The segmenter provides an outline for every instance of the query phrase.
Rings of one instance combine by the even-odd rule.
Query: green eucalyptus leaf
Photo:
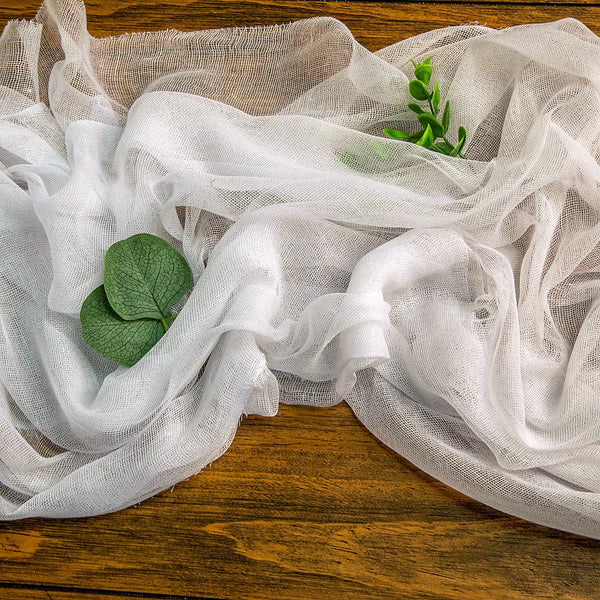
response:
[[[459,153],[462,147],[462,144],[459,142],[451,151],[448,155],[452,157],[456,157]]]
[[[357,155],[353,153],[347,152],[339,152],[337,155],[338,160],[348,167],[355,168],[359,163]]]
[[[380,156],[385,158],[388,154],[388,150],[387,146],[383,143],[378,141],[375,141],[371,142],[371,147],[373,151],[374,151]]]
[[[423,129],[411,135],[410,134],[409,141],[415,142],[421,139],[421,138],[425,132],[425,130]]]
[[[418,104],[414,103],[407,103],[407,108],[414,112],[418,115],[424,112],[423,109]]]
[[[426,148],[430,148],[434,142],[434,138],[430,124],[427,127],[421,138],[416,142],[417,145],[422,146]]]
[[[107,358],[124,366],[131,367],[152,348],[164,334],[165,330],[161,321],[152,319],[141,319],[133,321],[124,320],[115,313],[109,302],[103,284],[91,292],[85,300],[80,311],[80,316],[83,338],[89,346]]]
[[[439,110],[440,100],[439,82],[436,82],[432,93],[431,98],[433,108],[433,112],[436,116]]]
[[[420,65],[415,69],[414,74],[417,79],[421,81],[427,86],[431,79],[433,68],[429,65],[422,64],[424,65]]]
[[[436,143],[436,144],[444,154],[449,154],[453,151],[453,146],[444,141],[441,141]]]
[[[412,97],[418,100],[427,100],[429,97],[429,93],[425,84],[421,80],[416,79],[409,82],[409,91]]]
[[[442,123],[444,135],[448,130],[450,122],[450,100],[446,101],[444,110],[442,118]]]
[[[338,160],[348,167],[356,171],[361,172],[367,172],[367,170],[362,163],[360,158],[358,154],[351,152],[341,152],[337,154]]]
[[[432,114],[428,113],[422,113],[418,118],[419,121],[424,128],[430,125],[434,137],[441,137],[443,134],[443,127]]]
[[[394,139],[408,140],[410,137],[410,135],[402,131],[394,129],[389,128],[385,128],[384,130],[383,128],[383,133],[388,137]]]
[[[105,259],[104,285],[106,294],[112,308],[122,319],[129,320],[148,318],[161,320],[170,316],[171,306],[181,298],[190,287],[192,279],[190,270],[183,256],[162,238],[146,233],[141,233],[127,238],[112,245],[107,252]]]
[[[450,154],[450,156],[457,156],[460,152],[466,140],[466,132],[465,128],[461,126],[458,131],[459,139],[458,143],[455,145]]]

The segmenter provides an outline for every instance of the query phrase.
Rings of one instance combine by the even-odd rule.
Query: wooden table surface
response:
[[[0,524],[0,600],[115,600],[126,597],[140,598],[293,600],[340,599],[599,599],[600,543],[519,520],[482,505],[436,481],[378,442],[343,404],[330,409],[282,406],[276,418],[250,417],[243,422],[229,451],[201,474],[133,508],[97,518],[70,520],[30,520]],[[273,24],[326,14],[343,20],[362,44],[373,50],[418,33],[452,24],[477,22],[494,27],[575,17],[600,34],[600,5],[590,0],[558,0],[551,5],[534,1],[523,2],[310,2],[254,0],[87,0],[89,32],[98,36],[134,31],[174,28],[188,30],[238,25]],[[0,27],[10,18],[32,18],[39,6],[36,0],[3,0],[0,10]]]

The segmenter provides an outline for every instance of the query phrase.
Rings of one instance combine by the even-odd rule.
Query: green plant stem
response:
[[[430,97],[428,97],[428,102],[431,114],[435,117],[437,117],[437,113],[435,113]]]
[[[172,313],[172,314],[165,318],[163,318],[162,317],[161,322],[164,328],[165,332],[169,329],[169,326],[166,320],[167,319],[174,319],[177,317],[178,313]]]
[[[434,111],[433,104],[432,106],[431,98],[428,98],[428,102],[431,114],[435,117],[437,117],[437,115]],[[447,136],[443,135],[442,138],[450,147],[455,146],[445,137]],[[459,151],[458,156],[464,159],[467,158],[460,152]]]

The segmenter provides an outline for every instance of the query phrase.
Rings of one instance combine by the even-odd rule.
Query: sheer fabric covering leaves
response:
[[[87,35],[84,6],[76,0],[48,0],[33,21],[9,22],[0,41],[0,101],[0,519],[94,516],[128,507],[197,473],[227,450],[243,414],[276,415],[279,401],[327,407],[345,401],[375,436],[425,471],[485,504],[538,523],[600,539],[600,195],[599,39],[575,19],[496,30],[473,25],[446,28],[410,38],[373,53],[360,46],[339,20],[317,18],[279,26],[179,33],[174,31],[95,39]],[[140,232],[159,236],[185,256],[194,284],[167,332],[131,367],[117,366],[85,345],[78,316],[84,299],[103,282],[103,259],[111,244]],[[385,128],[413,134],[421,126],[408,106],[413,64],[430,56],[443,100],[452,103],[452,121],[468,131],[463,160],[382,134]]]

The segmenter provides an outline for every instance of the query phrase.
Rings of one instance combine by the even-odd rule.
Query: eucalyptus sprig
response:
[[[449,156],[465,157],[461,152],[466,140],[466,130],[462,126],[458,128],[458,142],[453,146],[446,136],[450,123],[450,101],[446,101],[442,117],[440,122],[438,118],[440,103],[439,81],[435,83],[433,90],[428,91],[433,69],[429,63],[432,57],[428,56],[421,64],[411,60],[414,67],[415,79],[410,81],[408,86],[410,95],[417,100],[428,104],[429,112],[416,103],[410,103],[406,106],[418,115],[417,118],[423,129],[413,134],[409,134],[397,129],[387,128],[382,131],[388,138],[405,140]]]
[[[191,271],[183,256],[164,239],[146,233],[140,233],[114,243],[107,251],[104,261],[104,283],[92,291],[84,301],[80,313],[83,338],[90,347],[111,360],[124,366],[132,366],[150,350],[166,332],[177,315],[171,308],[190,288],[192,281]]]

